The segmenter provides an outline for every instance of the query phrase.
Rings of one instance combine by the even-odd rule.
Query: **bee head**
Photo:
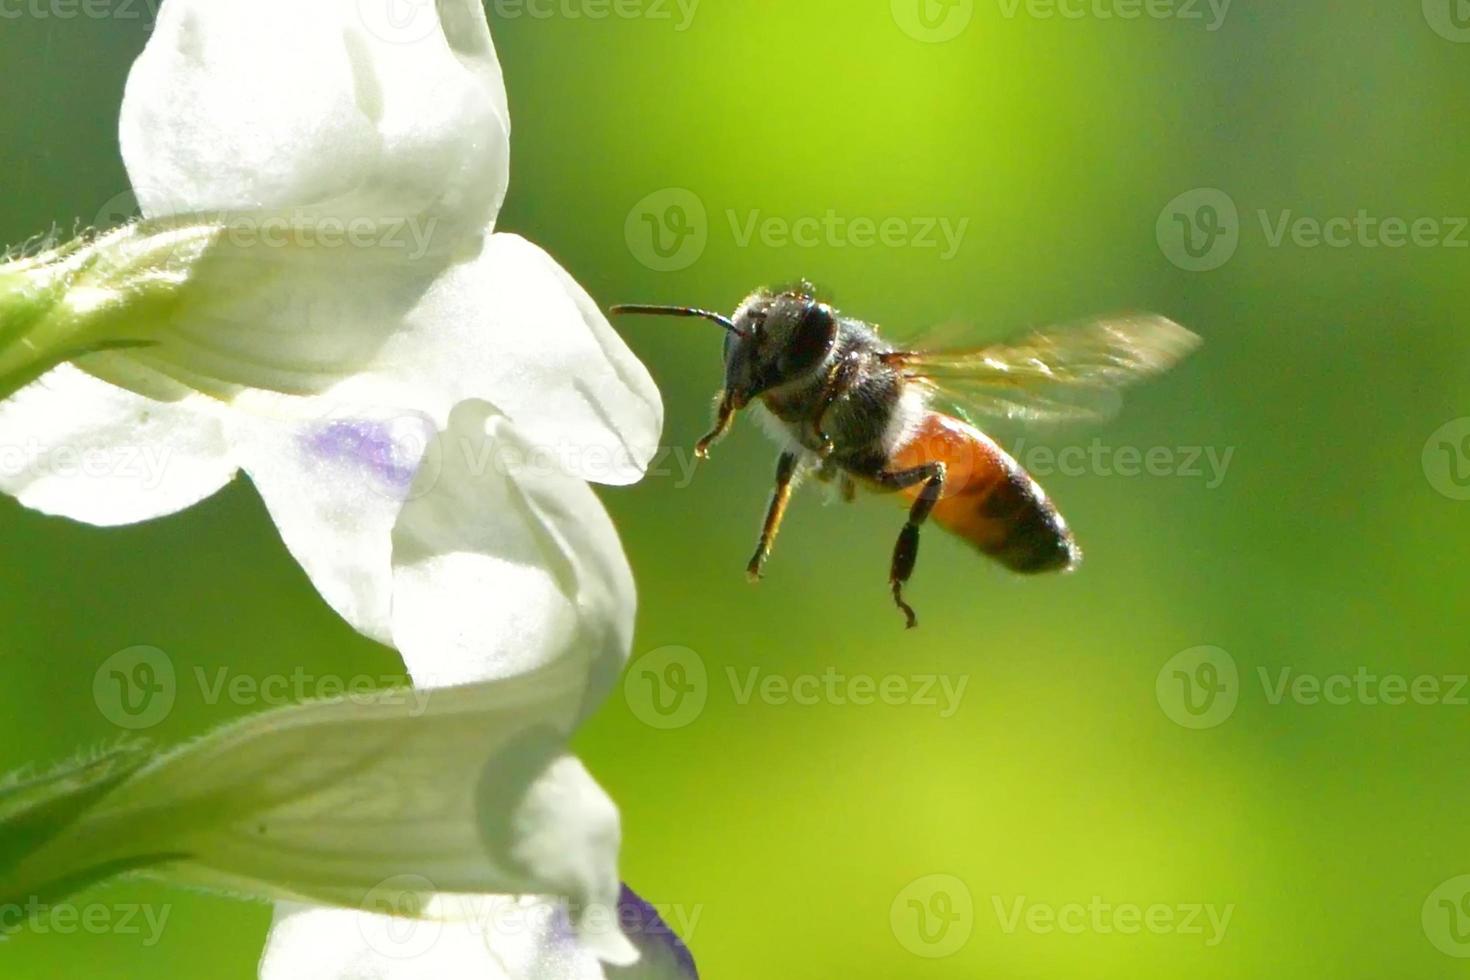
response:
[[[725,390],[734,408],[743,408],[749,401],[774,388],[800,379],[823,363],[836,341],[839,319],[832,307],[818,300],[809,284],[795,287],[777,290],[761,289],[745,298],[732,319],[736,330],[728,332],[725,343]]]

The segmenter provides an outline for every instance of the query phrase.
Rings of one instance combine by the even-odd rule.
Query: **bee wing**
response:
[[[1039,330],[1016,341],[972,349],[899,351],[884,358],[915,381],[929,385],[958,407],[984,415],[1026,421],[1098,421],[1113,417],[1121,407],[1120,389],[1168,370],[1200,345],[1201,338],[1169,319],[1150,315],[1131,315]]]

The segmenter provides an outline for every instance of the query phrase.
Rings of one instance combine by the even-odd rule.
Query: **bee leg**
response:
[[[813,475],[819,482],[831,484],[835,482],[838,495],[846,503],[851,503],[855,501],[858,487],[856,481],[830,458],[822,461],[819,467],[813,471]]]
[[[825,430],[826,417],[838,400],[851,389],[861,369],[861,361],[855,356],[850,356],[836,363],[828,374],[814,415],[811,420],[812,432],[816,442],[821,448],[816,452],[821,459],[827,459],[835,449],[833,441]]]
[[[747,567],[747,577],[752,583],[759,580],[763,566],[769,555],[791,497],[797,468],[797,455],[792,452],[785,452],[779,458],[777,467],[776,484],[768,509],[758,547]]]
[[[879,474],[875,479],[880,485],[893,490],[904,490],[922,483],[923,487],[911,508],[908,520],[896,544],[890,571],[890,582],[894,600],[907,619],[907,628],[912,629],[917,626],[917,618],[913,609],[903,600],[903,588],[912,575],[917,561],[920,527],[926,521],[941,498],[947,471],[944,462],[934,462],[900,472]]]
[[[725,436],[729,431],[733,424],[735,413],[734,407],[727,395],[722,391],[718,398],[717,418],[714,429],[699,440],[694,450],[696,458],[700,460],[708,460],[711,446]]]

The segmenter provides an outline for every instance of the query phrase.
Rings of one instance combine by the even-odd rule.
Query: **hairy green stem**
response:
[[[195,218],[136,222],[101,235],[80,237],[58,248],[0,264],[0,400],[7,398],[59,364],[92,354],[149,345],[156,326],[165,322],[191,277],[195,265],[217,239],[221,227],[214,222]]]

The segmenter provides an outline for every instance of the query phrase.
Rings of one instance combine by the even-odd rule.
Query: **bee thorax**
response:
[[[759,413],[764,426],[780,444],[832,459],[839,464],[864,470],[871,468],[874,461],[884,459],[913,436],[926,410],[924,394],[868,352],[848,352],[845,363],[840,353],[806,377],[769,392],[761,400],[764,410]]]

